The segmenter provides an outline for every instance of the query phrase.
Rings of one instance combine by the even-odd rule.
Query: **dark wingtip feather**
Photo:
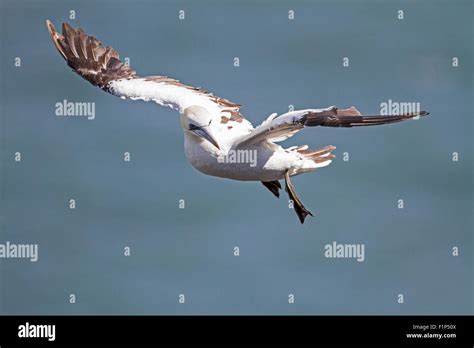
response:
[[[62,34],[58,33],[50,20],[46,20],[46,24],[50,35],[56,48],[74,71],[94,85],[106,90],[109,82],[115,80],[126,78],[128,79],[136,77],[136,72],[120,61],[118,53],[111,47],[103,48],[101,44],[95,37],[87,35],[82,29],[76,29],[67,23],[62,23]]]

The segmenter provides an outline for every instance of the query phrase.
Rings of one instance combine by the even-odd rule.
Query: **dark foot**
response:
[[[313,216],[313,214],[308,210],[305,207],[299,198],[290,180],[290,176],[288,172],[286,172],[285,175],[285,189],[289,196],[289,197],[293,202],[293,206],[296,213],[299,219],[302,224],[304,223],[306,217],[309,215]]]
[[[281,189],[281,186],[278,180],[274,180],[276,181],[272,181],[266,182],[262,181],[262,184],[271,192],[272,192],[278,199],[280,195],[279,193],[279,189]]]

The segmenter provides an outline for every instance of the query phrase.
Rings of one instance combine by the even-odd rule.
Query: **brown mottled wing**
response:
[[[399,122],[419,116],[424,116],[430,114],[424,111],[407,114],[388,116],[383,115],[371,116],[364,116],[354,107],[346,109],[339,109],[335,107],[331,107],[326,109],[316,109],[298,110],[286,113],[279,116],[272,116],[257,127],[250,133],[240,138],[236,147],[244,147],[264,141],[278,142],[287,139],[305,127],[321,126],[330,127],[348,127],[369,126],[387,124]]]
[[[54,25],[48,19],[47,27],[54,44],[69,66],[77,73],[92,84],[106,90],[109,82],[120,79],[130,79],[136,76],[136,72],[124,63],[120,61],[119,54],[112,47],[102,47],[101,43],[94,37],[86,35],[80,28],[76,29],[63,22],[62,29],[63,34],[58,33],[55,29]]]
[[[48,19],[47,26],[49,33],[56,48],[67,63],[75,72],[94,85],[116,96],[136,100],[153,101],[161,105],[181,110],[193,105],[205,107],[222,127],[250,131],[254,128],[239,112],[240,105],[223,98],[217,97],[202,89],[183,84],[177,80],[164,76],[151,76],[143,77],[137,76],[135,71],[120,60],[119,55],[112,47],[103,47],[100,41],[93,37],[86,34],[80,29],[73,28],[65,22],[62,27],[62,34],[58,33],[52,23]]]
[[[354,107],[343,109],[334,108],[320,112],[308,112],[301,120],[304,126],[346,127],[370,126],[394,123],[399,122],[419,116],[425,116],[429,114],[428,112],[424,111],[392,116],[381,115],[371,116],[364,116]]]

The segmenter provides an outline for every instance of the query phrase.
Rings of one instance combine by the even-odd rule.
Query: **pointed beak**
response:
[[[216,148],[220,149],[220,148],[217,142],[214,138],[209,131],[202,127],[197,127],[189,131],[200,137],[205,139],[215,146]]]

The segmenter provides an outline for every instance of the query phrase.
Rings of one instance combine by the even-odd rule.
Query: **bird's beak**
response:
[[[215,146],[216,148],[220,149],[220,148],[217,142],[214,138],[209,131],[202,127],[198,127],[189,131],[200,137],[205,139]]]

